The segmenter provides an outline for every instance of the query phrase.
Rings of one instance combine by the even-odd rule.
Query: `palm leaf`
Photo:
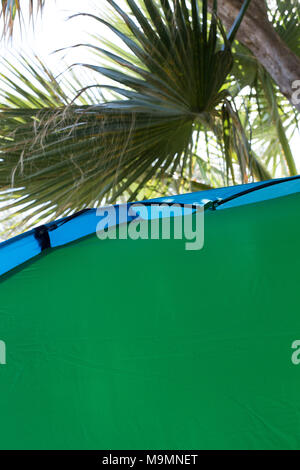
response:
[[[22,6],[24,6],[24,2],[21,0],[1,0],[1,9],[0,13],[2,17],[3,23],[3,34],[4,36],[8,35],[12,37],[15,21],[17,17],[22,25],[23,18],[22,11]],[[40,12],[44,8],[45,0],[27,0],[27,6],[29,9],[29,16],[32,20],[35,12]]]
[[[276,0],[276,7],[275,11],[273,15],[272,22],[277,32],[287,45],[294,53],[300,57],[300,5],[298,0],[289,0],[288,2],[285,0]]]
[[[231,89],[233,96],[238,95],[245,89],[243,96],[244,101],[253,122],[251,130],[257,147],[261,150],[261,160],[272,169],[274,175],[278,165],[282,167],[280,171],[285,175],[293,175],[298,173],[289,142],[290,138],[295,132],[298,127],[299,115],[291,107],[284,96],[279,92],[278,88],[271,77],[262,67],[247,48],[236,42],[234,48],[235,63],[232,72],[232,82],[235,86]],[[268,10],[274,27],[279,35],[293,52],[300,56],[300,6],[298,0],[292,0],[288,3],[284,0],[275,0],[276,5]],[[248,86],[253,92],[249,91]]]

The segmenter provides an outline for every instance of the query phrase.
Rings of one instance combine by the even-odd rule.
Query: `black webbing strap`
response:
[[[83,210],[61,220],[62,221],[51,222],[47,225],[43,225],[38,227],[34,229],[34,235],[40,246],[41,250],[42,251],[47,250],[45,249],[51,248],[51,243],[50,239],[49,232],[54,230],[64,224],[90,210],[91,209],[85,209]]]
[[[48,227],[44,225],[43,225],[34,229],[34,235],[40,246],[41,250],[42,251],[44,251],[46,249],[51,247],[50,237],[49,236]]]
[[[300,179],[300,175],[284,178],[277,180],[273,180],[262,183],[250,188],[246,189],[245,190],[232,195],[226,198],[217,200],[218,201],[214,201],[214,209],[233,200],[237,199],[245,195],[247,195],[253,192],[256,192],[263,189],[291,181]]]

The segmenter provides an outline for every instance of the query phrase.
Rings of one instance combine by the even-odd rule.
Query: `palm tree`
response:
[[[12,36],[14,24],[17,17],[21,23],[23,19],[22,14],[22,9],[21,7],[25,5],[19,0],[1,0],[1,13],[3,20],[3,36],[8,36],[6,35]],[[30,19],[33,18],[35,12],[43,11],[42,10],[45,4],[45,0],[26,0],[29,7],[29,13]]]
[[[0,183],[3,200],[18,213],[27,214],[22,223],[37,223],[39,217],[56,217],[106,201],[113,202],[122,198],[132,200],[172,191],[191,190],[270,178],[281,164],[282,174],[293,174],[297,172],[287,136],[296,128],[298,117],[269,74],[246,47],[234,39],[250,1],[245,0],[231,31],[227,35],[217,15],[217,0],[213,2],[211,14],[207,1],[163,0],[126,0],[127,7],[122,8],[112,0],[107,1],[115,15],[109,21],[91,14],[94,20],[107,27],[124,43],[124,49],[106,40],[94,38],[91,44],[78,44],[73,47],[88,47],[96,52],[101,64],[77,64],[100,75],[96,83],[80,84],[73,70],[59,83],[48,68],[39,61],[35,64],[22,57],[18,69],[8,62],[2,77],[5,87],[1,117],[0,142],[3,161],[0,165]],[[285,8],[273,17],[273,24],[281,36],[290,42],[298,55],[299,33],[299,6],[296,0],[292,0],[293,8]],[[112,66],[102,66],[104,57]],[[110,81],[102,85],[102,76]]]

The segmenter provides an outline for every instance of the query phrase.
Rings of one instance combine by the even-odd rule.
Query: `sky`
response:
[[[52,54],[55,50],[73,45],[82,42],[87,42],[89,39],[89,33],[103,33],[104,27],[94,20],[82,17],[78,18],[68,19],[68,17],[79,12],[90,13],[100,12],[104,10],[105,0],[71,0],[50,0],[46,1],[42,16],[39,14],[34,21],[34,28],[28,24],[28,16],[25,9],[24,20],[25,26],[20,34],[20,28],[16,25],[12,41],[7,41],[1,44],[1,55],[7,56],[11,53],[14,53],[22,51],[29,54],[33,52],[45,60],[52,70],[56,70],[58,66],[57,54]],[[67,62],[71,63],[85,58],[87,53],[83,49],[69,50],[66,54],[66,58]],[[23,2],[23,6],[27,2]]]

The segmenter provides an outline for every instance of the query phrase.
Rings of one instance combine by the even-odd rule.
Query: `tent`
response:
[[[299,306],[300,254],[300,177],[293,177],[147,201],[146,206],[150,216],[143,219],[148,226],[152,207],[164,207],[157,219],[179,217],[182,222],[204,210],[204,243],[200,250],[188,250],[172,228],[169,238],[99,238],[96,234],[99,217],[93,208],[45,225],[0,244],[0,449],[300,449],[300,310]],[[119,215],[113,224],[110,218],[108,224],[116,235],[124,224]],[[181,215],[164,212],[173,203],[182,210]],[[118,215],[122,206],[115,206]]]

